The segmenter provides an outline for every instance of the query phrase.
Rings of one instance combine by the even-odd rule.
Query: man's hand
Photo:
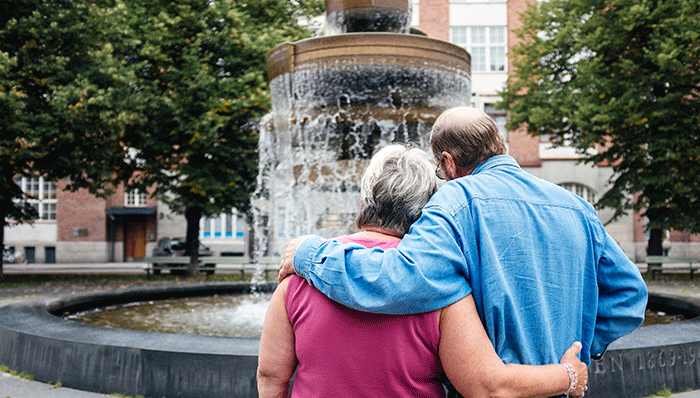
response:
[[[296,250],[301,243],[313,235],[304,235],[293,239],[289,241],[288,246],[285,251],[283,259],[280,265],[280,270],[278,276],[278,282],[280,282],[285,278],[290,275],[295,273],[293,261]]]
[[[560,361],[561,364],[566,363],[571,364],[577,375],[577,389],[569,395],[572,397],[583,397],[587,388],[588,376],[587,365],[579,360],[577,356],[581,350],[582,346],[580,342],[574,342],[570,348],[565,352]]]

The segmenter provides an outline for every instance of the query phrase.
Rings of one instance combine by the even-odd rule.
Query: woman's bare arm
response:
[[[289,278],[279,284],[272,297],[266,314],[260,344],[257,374],[257,384],[259,397],[267,398],[288,397],[290,381],[297,364],[295,350],[295,341],[291,323],[288,316],[284,300]]]
[[[547,397],[564,394],[570,385],[569,375],[565,367],[559,364],[536,366],[505,364],[497,355],[484,329],[477,312],[471,293],[463,299],[441,310],[439,315],[440,337],[439,353],[443,367],[449,379],[464,397]],[[576,357],[580,349],[580,343],[576,343],[566,352],[561,361],[572,364],[578,376],[579,387],[570,396],[583,396],[587,378],[587,366]]]

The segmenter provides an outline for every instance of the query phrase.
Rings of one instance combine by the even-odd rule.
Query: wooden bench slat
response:
[[[692,280],[695,271],[699,269],[700,258],[692,257],[680,257],[658,256],[647,256],[646,260],[647,266],[647,270],[651,275],[652,280],[654,280],[656,273],[662,274],[663,264],[682,263],[688,263],[688,266],[679,266],[667,269],[669,270],[686,270],[690,271],[690,279]]]
[[[700,263],[700,258],[688,257],[679,257],[657,256],[647,256],[646,262],[649,263]]]
[[[175,264],[189,264],[190,260],[189,257],[144,257],[143,261],[149,263]]]
[[[259,264],[253,264],[250,258],[246,256],[223,256],[221,257],[199,257],[200,266],[205,266],[211,264],[216,264],[216,269],[225,270],[232,270],[239,271],[243,274],[248,273],[254,273],[261,269],[266,275],[270,272],[278,270],[281,261],[281,257],[263,257],[259,259]],[[150,279],[151,271],[160,270],[186,270],[191,258],[186,256],[176,257],[162,257],[145,257],[141,260],[145,263],[143,267]]]

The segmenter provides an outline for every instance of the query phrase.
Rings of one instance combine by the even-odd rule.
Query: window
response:
[[[491,116],[495,121],[499,131],[501,134],[506,143],[508,138],[506,126],[507,120],[506,110],[497,109],[493,103],[484,103],[484,112]]]
[[[56,220],[56,203],[42,203],[41,208],[40,214],[40,218],[43,220]]]
[[[469,51],[472,57],[472,72],[483,73],[489,72],[498,73],[502,73],[506,72],[506,26],[492,26],[488,27],[482,26],[456,26],[451,28],[451,42],[464,48]]]
[[[125,194],[125,206],[135,207],[144,206],[146,205],[147,193],[143,192],[142,194],[137,188],[133,190],[129,191]]]
[[[55,183],[46,180],[42,177],[32,176],[34,177],[24,177],[14,180],[17,184],[29,197],[27,201],[37,212],[40,220],[52,221],[56,221],[56,208],[57,204],[56,187]]]
[[[507,1],[505,0],[450,0],[451,3],[504,3]]]
[[[230,213],[226,213],[217,215],[210,217],[203,217],[200,223],[200,238],[215,239],[234,239],[232,238],[241,239],[245,236],[245,223],[243,214],[239,214],[235,209]]]
[[[576,183],[561,183],[560,186],[565,189],[576,194],[584,199],[589,203],[593,204],[597,201],[597,197],[596,192],[592,189],[582,184]]]

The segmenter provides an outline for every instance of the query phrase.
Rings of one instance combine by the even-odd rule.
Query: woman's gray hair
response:
[[[396,233],[402,236],[407,233],[411,225],[420,217],[422,209],[437,189],[437,181],[434,171],[434,166],[425,151],[416,148],[410,149],[403,145],[390,145],[377,152],[372,158],[361,180],[361,207],[356,223],[358,228],[369,226],[379,227]]]

